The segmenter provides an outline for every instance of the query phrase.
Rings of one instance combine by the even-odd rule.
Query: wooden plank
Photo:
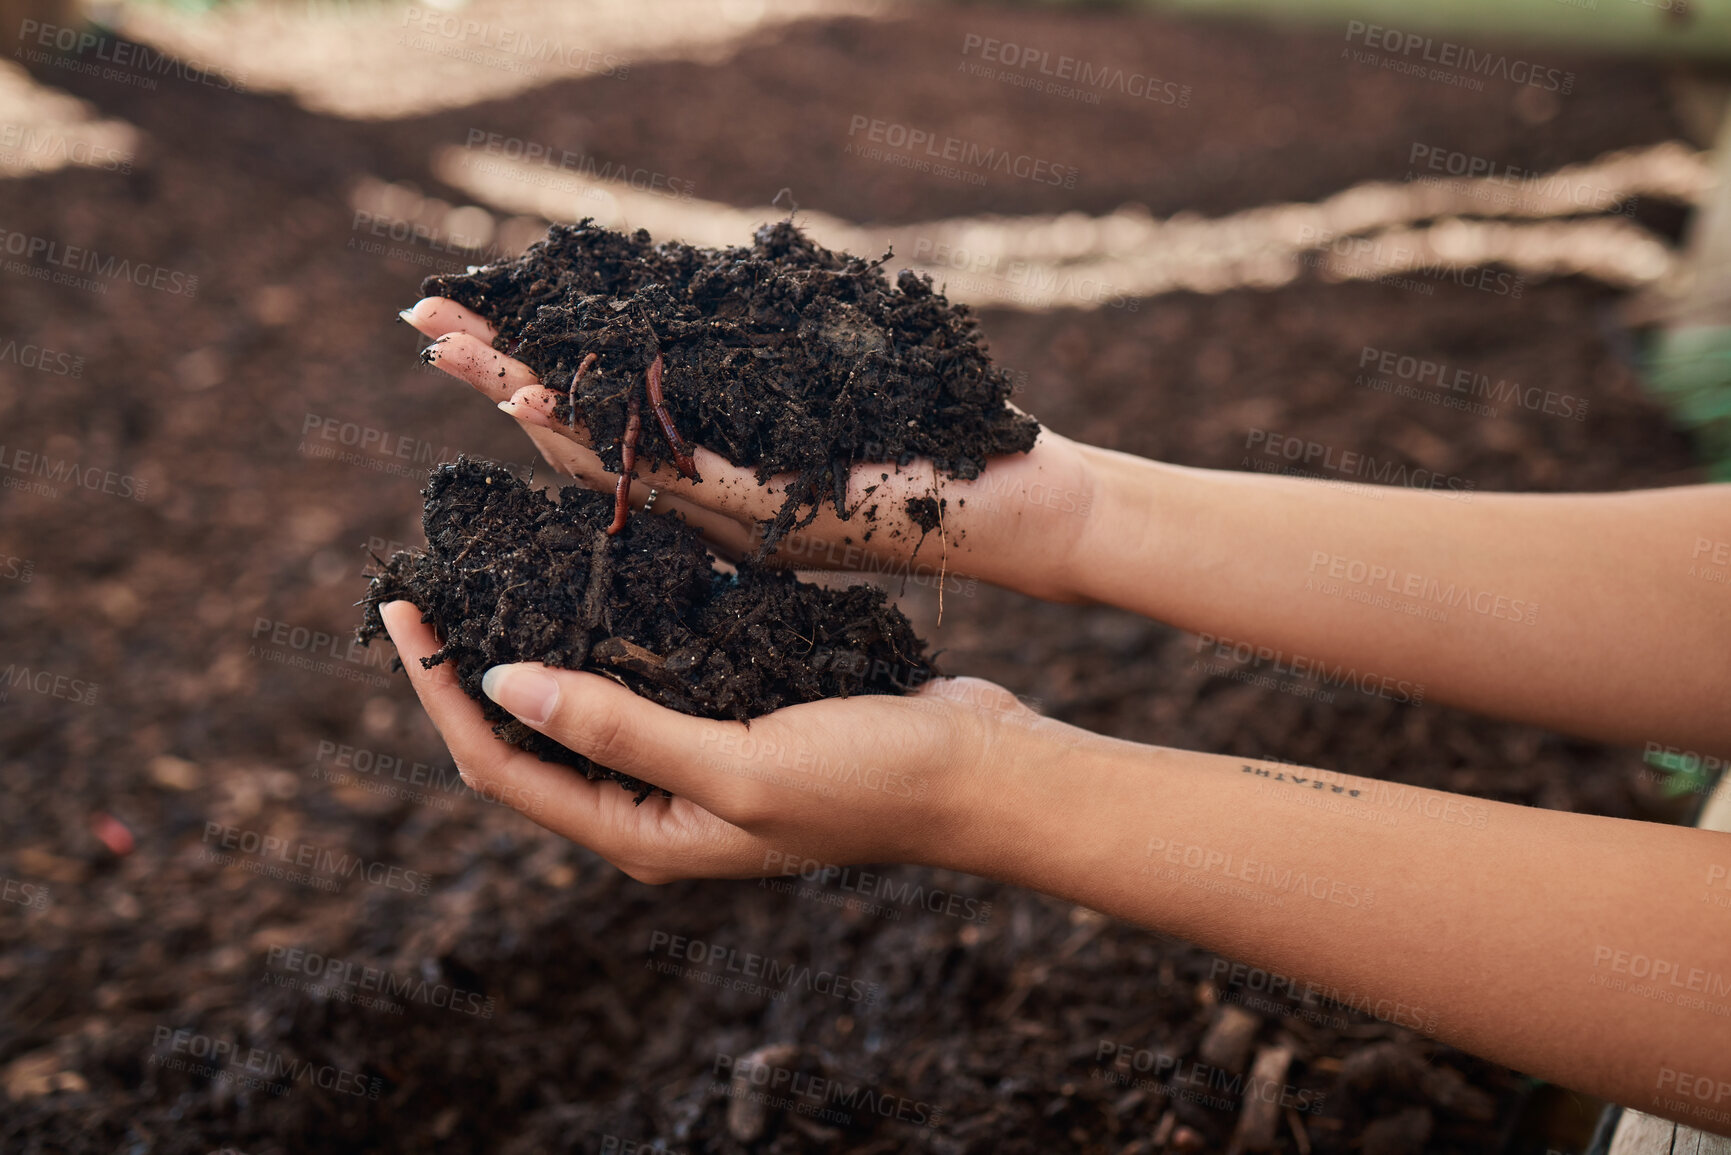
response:
[[[1731,832],[1731,772],[1722,775],[1717,787],[1704,806],[1697,824],[1698,828],[1727,832]]]
[[[1704,1133],[1688,1128],[1680,1128],[1672,1155],[1731,1155],[1731,1138]]]
[[[1678,1129],[1676,1124],[1632,1110],[1626,1109],[1621,1117],[1610,1147],[1608,1155],[1673,1155],[1675,1134]]]

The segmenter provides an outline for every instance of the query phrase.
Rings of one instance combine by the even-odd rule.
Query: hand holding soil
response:
[[[655,704],[600,675],[527,663],[494,668],[485,682],[488,696],[534,730],[594,762],[668,790],[634,803],[632,795],[498,739],[479,705],[459,686],[450,665],[422,666],[440,643],[412,603],[395,601],[382,607],[384,622],[423,704],[448,745],[463,779],[487,797],[546,800],[529,815],[548,829],[587,846],[638,880],[657,883],[692,877],[756,878],[765,872],[766,851],[797,849],[837,864],[889,861],[980,864],[980,815],[1014,759],[1053,759],[1073,745],[1104,740],[1037,716],[1007,691],[976,678],[938,679],[909,696],[869,695],[797,704],[745,723],[696,718]]]
[[[819,505],[809,527],[791,532],[767,560],[804,569],[858,569],[879,573],[972,576],[1053,601],[1077,600],[1068,568],[1094,508],[1095,482],[1087,459],[1078,444],[1042,427],[1030,452],[997,456],[977,480],[940,479],[930,459],[856,465],[847,473],[846,508],[872,510],[873,521],[842,520],[831,505]],[[402,316],[435,342],[426,355],[430,363],[471,385],[518,421],[544,457],[556,470],[597,491],[613,493],[617,479],[592,448],[588,431],[556,416],[565,394],[541,386],[532,369],[492,347],[498,333],[491,323],[455,301],[428,297]],[[761,524],[777,515],[796,479],[785,473],[760,484],[753,469],[735,465],[700,443],[691,447],[699,481],[682,476],[671,462],[652,467],[639,462],[629,501],[639,510],[652,487],[658,491],[655,513],[677,512],[700,530],[718,555],[733,560],[755,553],[763,539]],[[909,501],[941,502],[941,525],[921,526],[908,514]]]

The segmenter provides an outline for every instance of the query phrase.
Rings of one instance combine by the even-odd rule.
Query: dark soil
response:
[[[968,309],[951,303],[925,279],[904,269],[891,286],[882,264],[824,249],[786,220],[762,227],[749,248],[703,249],[676,242],[653,245],[646,230],[627,236],[585,222],[554,227],[520,259],[467,274],[427,278],[421,292],[456,300],[491,320],[499,330],[495,345],[530,366],[547,386],[565,390],[589,353],[600,355],[573,391],[574,419],[586,425],[610,470],[619,471],[629,403],[658,352],[664,357],[663,389],[668,410],[683,440],[708,447],[738,465],[756,467],[760,482],[787,471],[798,475],[781,510],[764,528],[763,551],[791,527],[808,523],[825,499],[847,519],[846,482],[852,464],[930,457],[940,471],[962,480],[977,477],[991,456],[1031,449],[1038,424],[1005,405],[1013,386],[1008,374],[993,366]],[[652,463],[672,462],[676,455],[641,395],[642,431],[638,453]]]
[[[575,766],[591,777],[610,777],[647,798],[654,788],[584,757],[516,721],[481,692],[483,674],[496,664],[526,661],[602,673],[653,701],[691,715],[742,721],[796,703],[863,693],[903,693],[916,689],[934,674],[924,646],[902,613],[874,585],[822,588],[748,562],[735,573],[715,569],[699,534],[676,516],[633,515],[616,537],[605,533],[614,513],[613,498],[578,487],[564,488],[557,502],[521,482],[501,464],[462,458],[436,468],[424,495],[427,551],[399,551],[372,580],[359,639],[364,643],[385,633],[378,606],[402,598],[422,608],[444,644],[424,665],[454,662],[461,686],[477,701],[498,735],[547,760]]]
[[[1577,73],[1575,93],[1539,124],[1512,85],[1474,94],[1340,61],[1341,34],[1171,20],[1137,9],[990,6],[867,20],[815,20],[764,35],[723,60],[634,63],[628,79],[586,78],[420,119],[368,125],[309,114],[287,100],[164,80],[152,92],[48,67],[38,74],[146,134],[132,174],[73,168],[0,184],[7,229],[200,276],[193,299],[117,282],[103,295],[0,271],[7,336],[84,357],[82,378],[49,376],[0,359],[5,445],[150,479],[143,502],[67,486],[58,498],[0,489],[0,641],[5,660],[98,683],[93,705],[12,688],[0,707],[0,874],[47,890],[45,909],[0,900],[0,1072],[47,1059],[63,1089],[0,1095],[0,1151],[62,1155],[459,1151],[620,1153],[637,1144],[722,1155],[798,1152],[1149,1155],[1176,1114],[1207,1152],[1227,1149],[1236,1112],[1174,1099],[1199,1087],[1097,1060],[1102,1040],[1192,1062],[1231,1001],[1259,1016],[1251,1045],[1296,1044],[1287,1082],[1326,1098],[1276,1138],[1284,1155],[1364,1155],[1376,1147],[1465,1155],[1581,1152],[1595,1105],[1352,1010],[1269,993],[1205,949],[1014,887],[913,866],[880,871],[894,886],[967,900],[955,913],[799,879],[801,891],[723,879],[645,888],[595,856],[462,789],[439,737],[383,653],[296,667],[273,622],[347,635],[366,540],[416,542],[423,465],[466,451],[526,463],[532,452],[513,425],[413,356],[418,343],[388,321],[427,271],[466,263],[425,244],[361,252],[347,193],[361,176],[412,182],[458,205],[427,159],[479,126],[690,179],[707,198],[754,206],[791,184],[801,206],[856,220],[922,220],[962,212],[1107,211],[1132,198],[1159,214],[1316,199],[1366,179],[1401,179],[1415,141],[1540,171],[1680,135],[1660,67],[1559,55],[1542,62]],[[1572,278],[1531,284],[1518,301],[1438,281],[1433,295],[1362,282],[1161,297],[1130,310],[981,313],[995,359],[1027,383],[1015,401],[1067,436],[1193,466],[1248,469],[1247,430],[1272,430],[1468,477],[1484,492],[1610,490],[1702,481],[1681,435],[1639,385],[1615,292]],[[987,587],[945,601],[915,582],[899,602],[954,672],[992,678],[1064,721],[1124,739],[1304,764],[1527,805],[1664,822],[1687,819],[1687,806],[1662,795],[1639,753],[1443,708],[1342,691],[1331,702],[1278,692],[1199,662],[1198,639],[1111,608],[1047,604]],[[1086,167],[1077,191],[1009,179],[975,186],[842,155],[859,112]],[[1111,95],[1089,106],[956,71],[970,34],[1195,83],[1188,109]],[[1488,419],[1356,384],[1367,344],[1591,399],[1581,423],[1515,407]],[[779,1106],[734,1130],[717,1059],[792,1044],[775,1065],[928,1105],[929,1127],[858,1107],[844,1126]],[[350,880],[333,893],[201,857],[209,821],[293,836],[434,876],[427,896]],[[160,1030],[187,1030],[386,1081],[378,1100],[296,1081],[280,1096],[161,1064]],[[878,984],[869,1005],[797,990],[777,999],[652,970],[670,933]],[[404,997],[396,1009],[359,1006],[341,981],[317,991],[269,960],[277,947],[302,948],[493,999],[487,1018]],[[329,458],[309,417],[350,422],[451,452],[408,463],[376,451]],[[137,846],[120,857],[90,833],[97,811],[126,824]],[[373,752],[369,770],[337,763],[341,746]],[[1653,201],[1668,236],[1683,214]]]

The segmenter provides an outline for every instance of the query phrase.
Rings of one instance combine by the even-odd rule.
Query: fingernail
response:
[[[399,311],[398,315],[399,319],[405,323],[413,325],[413,310],[409,309]]]
[[[494,702],[527,724],[537,726],[544,724],[551,716],[557,704],[560,692],[558,682],[540,669],[524,664],[512,664],[492,667],[483,676],[483,691]]]

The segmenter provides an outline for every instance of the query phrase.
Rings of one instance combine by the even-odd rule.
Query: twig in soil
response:
[[[583,620],[590,629],[606,628],[610,632],[610,613],[609,598],[612,579],[612,560],[609,548],[610,536],[605,535],[594,539],[591,551],[588,581],[583,603]]]
[[[654,652],[620,637],[612,636],[599,641],[590,653],[594,661],[637,675],[675,694],[680,701],[688,705],[690,686],[686,679],[668,667],[665,659]],[[672,704],[663,698],[662,705]],[[635,691],[639,688],[627,685]]]
[[[678,431],[666,406],[662,385],[663,355],[658,351],[647,372],[647,391],[652,406],[673,454],[680,475],[696,480],[698,475],[688,446]]]
[[[570,413],[570,423],[574,428],[577,423],[577,391],[578,385],[587,370],[591,368],[598,358],[598,353],[590,352],[585,357],[573,375],[568,390],[568,401]]]
[[[634,475],[637,445],[641,432],[641,404],[634,394],[630,399],[627,424],[621,446],[622,468],[616,484],[615,501],[615,517],[605,533],[610,537],[616,535],[625,528],[629,511],[628,499],[630,483]]]
[[[592,652],[593,658],[648,676],[658,676],[664,671],[665,660],[653,652],[626,639],[614,636],[604,639],[595,646]]]
[[[939,584],[938,589],[938,601],[937,624],[941,625],[944,607],[944,584],[947,573],[947,539],[943,524],[943,514],[945,502],[941,497],[938,503],[938,531],[940,535],[940,545],[942,549]]]
[[[453,568],[464,559],[473,548],[482,540],[483,532],[478,529],[470,538],[461,551],[452,560],[451,564]]]

